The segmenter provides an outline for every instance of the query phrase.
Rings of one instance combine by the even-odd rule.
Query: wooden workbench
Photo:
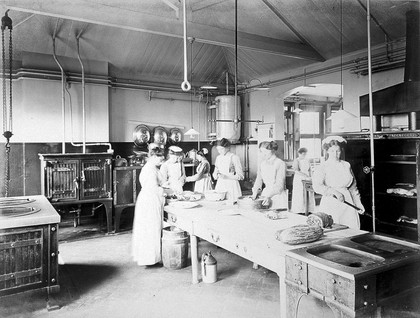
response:
[[[318,242],[294,246],[281,243],[276,238],[276,232],[294,225],[306,223],[306,217],[301,215],[289,213],[286,219],[273,220],[266,218],[263,213],[251,210],[240,210],[227,201],[213,202],[201,200],[196,207],[186,209],[169,205],[165,206],[165,221],[185,231],[189,232],[191,240],[192,282],[198,284],[198,252],[197,237],[199,237],[275,272],[279,275],[280,295],[280,309],[281,317],[286,317],[286,304],[285,265],[285,251],[323,242],[327,242],[364,233],[364,231],[349,229],[339,229],[326,232]]]

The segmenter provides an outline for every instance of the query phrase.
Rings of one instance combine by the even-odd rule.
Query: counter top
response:
[[[252,240],[255,244],[259,245],[263,248],[269,248],[281,255],[285,255],[285,251],[303,247],[310,245],[330,242],[334,240],[361,234],[366,232],[364,231],[346,228],[342,228],[330,230],[326,229],[320,240],[311,243],[296,245],[291,245],[285,244],[276,239],[276,232],[298,224],[306,224],[307,217],[303,215],[287,212],[287,218],[274,220],[267,218],[263,211],[239,209],[237,205],[233,205],[228,201],[218,201],[216,202],[204,200],[196,201],[198,205],[192,208],[181,208],[169,205],[165,206],[165,211],[176,215],[192,222],[198,222],[202,224],[207,224],[219,232],[232,233],[240,240]]]
[[[0,198],[0,209],[26,208],[27,211],[31,209],[35,212],[24,213],[20,216],[17,212],[15,216],[0,216],[0,230],[3,229],[15,228],[48,224],[52,224],[59,223],[61,218],[54,208],[44,195],[36,195],[34,196],[10,197],[4,198]],[[15,198],[16,202],[20,201],[24,202],[20,204],[14,204],[13,201]]]

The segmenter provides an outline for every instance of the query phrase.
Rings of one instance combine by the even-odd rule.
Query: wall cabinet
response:
[[[94,203],[96,202],[101,203],[105,206],[107,221],[107,231],[111,232],[112,216],[112,155],[107,153],[93,153],[85,154],[75,153],[73,154],[38,154],[41,161],[41,193],[46,196],[53,206],[76,204]]]
[[[140,191],[141,187],[139,180],[139,175],[141,171],[142,167],[140,166],[130,166],[126,167],[113,167],[113,187],[114,195],[113,199],[115,215],[114,226],[114,231],[118,232],[119,230],[121,214],[124,209],[128,207],[134,207],[136,202],[137,196]]]
[[[403,134],[388,135],[384,133],[376,133],[374,142],[375,156],[375,197],[376,231],[408,239],[420,241],[420,228],[417,223],[420,216],[420,200],[418,195],[420,188],[420,137],[412,136],[407,137]],[[355,138],[355,136],[345,136],[348,141],[346,152],[346,160],[350,162],[354,171],[362,197],[362,201],[368,214],[372,214],[371,201],[371,175],[363,173],[363,167],[370,166],[370,147],[368,138]]]

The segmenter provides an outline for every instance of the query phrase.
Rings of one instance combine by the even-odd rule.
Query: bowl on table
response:
[[[207,191],[203,194],[205,195],[205,199],[209,201],[221,201],[225,199],[226,197],[226,191],[222,191],[210,190],[211,191]]]
[[[200,200],[202,198],[202,194],[197,192],[187,191],[183,191],[179,196],[185,201],[191,201],[191,202]]]
[[[263,198],[258,198],[254,200],[253,200],[251,196],[242,196],[238,198],[237,202],[238,208],[243,209],[257,209],[255,210],[267,209],[271,206],[269,205],[264,205],[262,204],[265,199]]]

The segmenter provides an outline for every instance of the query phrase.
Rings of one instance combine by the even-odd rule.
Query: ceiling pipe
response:
[[[61,72],[62,95],[62,127],[63,125],[62,134],[62,153],[64,154],[66,153],[65,144],[65,135],[66,131],[65,120],[65,76],[64,71],[62,66],[58,60],[56,54],[56,44],[55,46],[56,33],[58,25],[58,19],[57,19],[54,31],[52,38],[53,42],[53,56],[55,61],[59,67]]]

